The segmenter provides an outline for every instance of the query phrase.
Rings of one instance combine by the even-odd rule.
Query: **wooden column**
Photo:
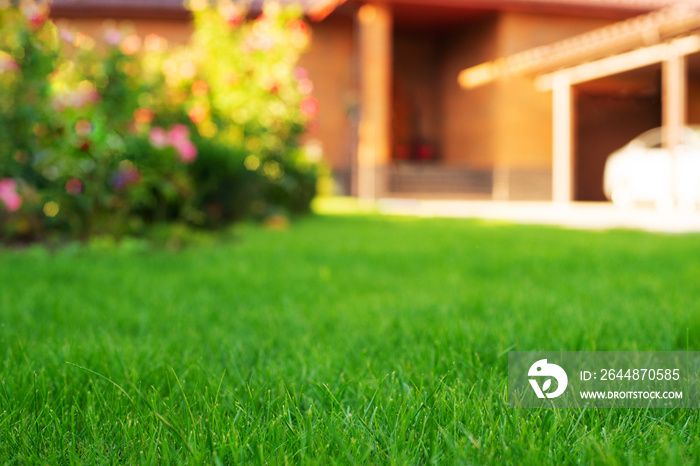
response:
[[[671,172],[671,186],[674,199],[677,203],[677,148],[681,144],[683,128],[686,123],[686,58],[672,43],[667,46],[667,56],[662,65],[662,84],[663,88],[662,101],[662,117],[665,147],[670,151],[672,163]]]
[[[552,174],[553,202],[563,204],[568,203],[573,199],[572,178],[572,139],[573,129],[572,106],[572,91],[570,82],[566,75],[561,74],[553,77],[552,85],[553,99],[553,153]]]
[[[391,78],[392,64],[392,13],[386,4],[365,4],[358,11],[357,16],[359,43],[360,109],[358,132],[357,170],[355,184],[358,198],[371,201],[384,193],[386,181],[386,173],[385,169],[390,157],[390,139]]]

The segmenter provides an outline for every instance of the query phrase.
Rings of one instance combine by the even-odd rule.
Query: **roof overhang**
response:
[[[572,83],[609,75],[662,61],[671,49],[678,54],[686,54],[698,51],[698,38],[694,34],[700,30],[700,5],[683,2],[662,9],[545,46],[535,48],[466,69],[459,74],[458,81],[463,88],[474,88],[501,79],[518,76],[529,76],[535,78],[539,89],[545,90],[550,89],[554,74],[568,77]]]
[[[379,3],[388,4],[398,9],[403,7],[418,6],[441,8],[476,9],[494,11],[507,11],[511,10],[522,11],[580,14],[586,14],[596,16],[610,16],[627,17],[667,7],[675,4],[679,0],[338,0],[338,4],[345,3],[359,4],[370,3]]]
[[[676,0],[374,0],[374,3],[387,3],[396,8],[420,6],[434,8],[448,8],[468,10],[486,10],[490,11],[523,10],[544,12],[548,11],[555,12],[586,13],[597,15],[606,14],[627,16],[665,7],[674,4]],[[52,15],[74,17],[103,17],[108,16],[121,17],[179,18],[183,19],[192,17],[181,0],[53,0]],[[345,3],[359,4],[369,2],[361,0],[277,0],[283,3],[299,3],[304,9],[306,16],[313,21],[320,21]],[[248,0],[251,11],[260,11],[263,0]]]
[[[669,41],[669,42],[641,48],[628,52],[585,63],[562,70],[538,76],[534,82],[536,89],[543,91],[552,90],[558,82],[565,82],[569,85],[585,82],[662,62],[671,56],[683,56],[700,51],[700,35],[695,34]]]

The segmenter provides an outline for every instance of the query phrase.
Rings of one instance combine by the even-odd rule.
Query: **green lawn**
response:
[[[304,463],[473,464],[496,463],[674,464],[700,462],[700,427],[698,410],[517,410],[506,407],[507,352],[511,350],[700,350],[700,235],[667,236],[628,231],[588,232],[472,221],[348,215],[307,217],[284,232],[242,225],[233,241],[172,251],[130,247],[97,249],[68,247],[51,254],[40,248],[0,251],[0,463],[199,463]]]

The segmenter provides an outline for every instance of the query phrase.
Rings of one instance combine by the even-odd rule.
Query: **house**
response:
[[[353,0],[303,0],[302,4],[312,22],[313,42],[302,62],[312,77],[320,107],[318,121],[307,136],[309,142],[320,146],[342,193],[368,198],[395,196],[514,200],[603,200],[602,173],[606,156],[642,131],[669,122],[674,128],[686,121],[700,124],[700,59],[695,57],[695,39],[677,40],[700,28],[695,1],[653,0],[391,0],[368,2]],[[156,32],[174,43],[185,42],[190,34],[189,15],[178,0],[54,0],[52,15],[57,23],[67,22],[84,32],[96,34],[103,18],[130,19],[139,35]],[[640,53],[652,56],[641,60]]]

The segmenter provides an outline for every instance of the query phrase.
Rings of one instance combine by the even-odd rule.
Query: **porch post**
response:
[[[357,167],[355,184],[358,197],[364,200],[373,200],[385,192],[386,174],[384,170],[390,158],[390,120],[392,53],[392,12],[386,4],[365,4],[357,12],[359,52],[360,113],[359,118],[358,137]]]
[[[686,62],[685,55],[679,52],[673,44],[669,44],[667,48],[667,56],[662,65],[662,84],[663,88],[662,99],[662,118],[665,147],[670,150],[672,163],[671,170],[671,187],[674,202],[678,202],[677,183],[677,147],[681,144],[683,127],[686,122]]]
[[[564,204],[569,203],[572,199],[572,127],[573,123],[572,112],[572,96],[571,85],[567,76],[562,74],[558,74],[553,77],[552,87],[553,97],[553,150],[552,173],[552,198],[555,203]]]

